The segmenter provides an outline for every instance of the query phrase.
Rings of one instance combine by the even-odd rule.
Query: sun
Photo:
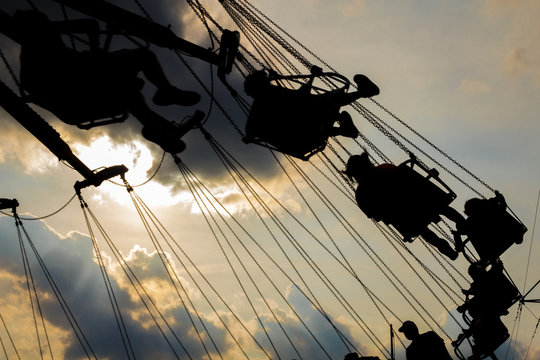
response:
[[[96,170],[103,167],[107,167],[115,165],[124,165],[129,169],[125,176],[129,184],[133,186],[145,182],[153,174],[149,173],[155,160],[149,148],[142,142],[135,140],[127,144],[116,144],[106,135],[95,139],[88,145],[79,143],[73,144],[74,151],[81,160],[91,169]],[[183,198],[183,194],[173,194],[172,190],[172,186],[165,186],[153,180],[136,189],[137,193],[150,205],[159,206],[170,206],[179,203]],[[118,178],[113,178],[114,183],[109,181],[105,182],[96,189],[96,193],[93,198],[98,200],[106,196],[121,204],[125,204],[130,202],[124,187],[116,185],[122,181]]]

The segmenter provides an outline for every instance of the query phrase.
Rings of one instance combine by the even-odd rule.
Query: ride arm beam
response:
[[[210,50],[190,42],[175,35],[170,28],[154,22],[146,18],[104,1],[100,0],[53,0],[87,15],[100,20],[108,24],[114,25],[124,30],[128,33],[146,40],[158,46],[171,49],[176,49],[209,63],[216,65],[220,65],[220,56]]]
[[[24,102],[6,85],[0,80],[0,106],[16,120],[27,130],[42,143],[55,155],[60,159],[68,163],[86,179],[93,179],[95,175],[79,158],[74,155],[67,143],[63,141],[58,133],[40,116]]]

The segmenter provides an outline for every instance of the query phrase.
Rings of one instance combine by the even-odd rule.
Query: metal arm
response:
[[[0,105],[35,137],[39,140],[55,155],[61,160],[65,160],[69,164],[85,178],[84,184],[98,186],[107,178],[125,173],[128,170],[123,165],[111,167],[96,173],[89,169],[78,157],[74,155],[67,143],[63,141],[58,133],[40,116],[34,111],[23,101],[6,85],[0,80]]]
[[[103,21],[109,24],[113,24],[130,34],[146,40],[158,46],[181,51],[209,63],[216,65],[221,65],[223,61],[222,56],[210,50],[185,40],[175,35],[169,28],[107,2],[100,0],[53,0],[92,17]]]

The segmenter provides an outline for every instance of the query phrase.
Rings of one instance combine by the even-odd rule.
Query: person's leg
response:
[[[338,135],[352,138],[356,138],[358,136],[359,132],[354,124],[352,119],[349,113],[344,111],[338,114],[338,119],[339,127],[333,127],[330,132],[330,136],[336,136]]]
[[[453,208],[449,206],[448,206],[441,211],[441,215],[445,216],[447,218],[452,221],[456,224],[456,229],[460,231],[462,227],[465,222],[465,218],[456,210]]]
[[[158,88],[153,98],[154,103],[158,105],[165,106],[174,104],[188,106],[193,105],[199,102],[200,96],[195,92],[181,90],[171,84],[166,76],[158,59],[154,53],[146,49],[137,49],[133,50],[121,50],[110,54],[114,70],[117,71],[126,78],[134,77],[138,72],[142,72],[147,79]]]
[[[149,108],[141,94],[135,94],[130,100],[128,104],[128,111],[143,125],[142,134],[148,140],[157,144],[166,151],[174,154],[183,151],[186,147],[184,142],[180,139],[181,135],[179,128]]]
[[[348,105],[361,98],[368,98],[379,94],[380,91],[377,85],[372,82],[369,78],[364,75],[358,74],[354,76],[354,80],[357,85],[357,90],[352,92],[330,92],[335,93],[333,96],[333,100],[337,105],[342,106]]]
[[[420,234],[425,241],[437,248],[439,252],[440,252],[452,260],[457,259],[458,253],[452,248],[448,242],[443,239],[439,238],[434,232],[427,228]]]

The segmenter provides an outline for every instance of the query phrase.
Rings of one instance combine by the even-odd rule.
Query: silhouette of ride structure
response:
[[[19,97],[0,81],[0,105],[61,160],[65,160],[85,178],[74,186],[79,196],[81,188],[100,185],[104,181],[127,172],[127,168],[121,164],[94,172],[78,159],[56,131],[27,104],[32,103],[49,111],[65,123],[84,129],[124,122],[132,114],[142,125],[142,135],[174,156],[187,148],[182,138],[189,131],[200,126],[205,113],[197,109],[182,123],[172,122],[154,110],[142,92],[146,81],[156,88],[150,102],[157,106],[196,106],[202,98],[197,92],[180,88],[170,82],[157,57],[149,48],[142,46],[132,49],[109,50],[113,36],[139,37],[151,44],[180,51],[218,67],[218,76],[230,90],[226,77],[240,56],[239,32],[223,29],[219,52],[209,50],[178,37],[168,28],[104,1],[55,0],[89,16],[88,18],[52,22],[44,13],[34,10],[18,11],[12,16],[0,10],[0,31],[21,45],[20,82],[22,93]],[[494,352],[510,335],[501,319],[513,304],[526,301],[506,272],[500,257],[514,244],[521,244],[527,228],[509,209],[503,196],[498,191],[493,198],[474,198],[465,202],[463,215],[451,206],[457,195],[441,178],[437,170],[429,168],[409,152],[409,159],[398,165],[387,163],[376,164],[366,151],[358,155],[349,154],[344,173],[356,185],[354,199],[362,212],[375,222],[384,224],[407,244],[420,237],[448,259],[456,260],[460,253],[469,263],[470,289],[461,289],[466,299],[457,309],[468,327],[452,344],[457,357],[465,359],[459,347],[467,341],[472,349],[471,360],[495,357]],[[244,92],[253,99],[246,122],[243,142],[256,144],[302,160],[308,160],[328,147],[329,138],[340,137],[356,139],[360,134],[349,112],[341,109],[361,99],[377,96],[381,90],[366,75],[356,74],[353,79],[354,85],[344,76],[335,72],[324,72],[319,66],[311,66],[309,75],[282,75],[269,68],[255,69],[245,76]],[[406,351],[407,359],[451,359],[442,340],[433,330],[420,334],[414,321],[405,321],[399,330],[411,341]],[[439,235],[434,229],[445,217],[453,223],[453,238]],[[63,37],[67,34],[83,44],[86,50],[78,50],[65,45]],[[17,201],[1,198],[0,210],[18,206]],[[344,359],[379,359],[350,352]],[[101,30],[99,20],[107,25],[106,30]],[[468,251],[469,243],[477,256]]]

